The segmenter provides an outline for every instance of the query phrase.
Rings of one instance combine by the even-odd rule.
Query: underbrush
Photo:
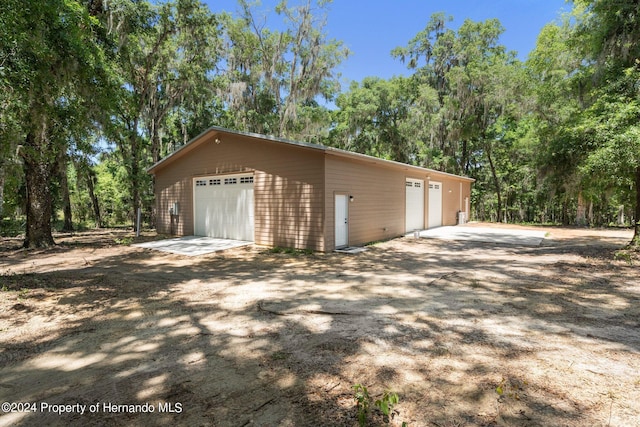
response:
[[[296,256],[302,256],[311,255],[315,252],[313,250],[307,249],[284,248],[284,247],[275,246],[275,247],[268,249],[266,252],[270,254],[284,254]]]
[[[17,237],[24,234],[26,222],[26,218],[4,218],[0,220],[0,237]]]
[[[614,253],[614,259],[624,261],[629,265],[635,265],[640,264],[640,246],[635,246],[629,245],[619,250]]]

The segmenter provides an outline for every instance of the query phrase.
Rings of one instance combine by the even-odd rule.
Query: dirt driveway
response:
[[[640,262],[613,253],[632,236],[629,232],[548,228],[548,237],[539,248],[405,238],[377,244],[359,255],[283,253],[252,247],[193,258],[131,247],[125,235],[107,231],[57,238],[61,245],[45,251],[16,250],[17,241],[3,240],[0,258],[0,402],[15,403],[0,410],[0,425],[118,426],[123,425],[246,426],[357,426],[353,384],[365,384],[374,401],[388,389],[400,394],[391,425],[428,426],[640,426]],[[383,425],[383,418],[373,409],[368,418],[371,425]]]

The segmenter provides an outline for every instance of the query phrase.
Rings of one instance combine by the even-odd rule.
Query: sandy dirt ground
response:
[[[640,259],[634,254],[616,252],[632,236],[628,230],[546,229],[548,237],[540,247],[501,246],[496,244],[403,238],[372,245],[359,255],[279,253],[255,246],[198,257],[186,257],[130,247],[130,241],[157,238],[151,234],[136,240],[127,232],[107,230],[55,237],[59,245],[45,250],[21,250],[19,240],[1,240],[0,254],[0,426],[56,426],[358,426],[353,384],[366,385],[373,401],[388,389],[400,395],[389,425],[452,427],[458,426],[640,426]],[[380,413],[371,407],[367,425],[386,425]]]

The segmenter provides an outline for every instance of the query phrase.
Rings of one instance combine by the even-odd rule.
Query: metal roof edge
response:
[[[270,141],[279,143],[283,143],[297,146],[325,151],[327,147],[323,145],[311,143],[302,142],[280,138],[274,136],[242,131],[234,130],[218,126],[211,126],[190,140],[185,144],[164,158],[160,160],[153,165],[147,168],[147,172],[150,173],[159,166],[163,164],[185,149],[210,132],[219,132],[228,134],[232,134]]]
[[[384,159],[360,153],[340,149],[332,147],[325,147],[325,151],[341,156],[365,160],[385,164],[392,166],[400,167],[423,171],[423,172],[434,173],[451,177],[475,183],[476,179],[461,175],[458,175],[423,167],[400,162],[391,160]]]
[[[383,159],[368,155],[349,151],[319,144],[303,142],[280,138],[270,135],[265,135],[256,133],[234,130],[218,126],[212,126],[193,138],[187,143],[153,165],[146,169],[148,173],[153,173],[153,171],[166,162],[170,161],[174,156],[191,146],[197,141],[210,132],[218,132],[243,136],[302,147],[314,149],[341,156],[356,159],[371,161],[378,163],[387,164],[391,166],[402,167],[407,168],[440,174],[467,181],[475,182],[475,179],[460,175],[453,174],[391,160]]]
[[[205,135],[213,130],[216,130],[210,127],[188,141],[187,143],[175,150],[170,154],[152,165],[146,169],[147,173],[153,173],[152,171],[161,165],[165,163],[171,159],[176,155],[192,145],[196,141]]]

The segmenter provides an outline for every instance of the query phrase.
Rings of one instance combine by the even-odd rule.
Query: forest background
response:
[[[153,180],[146,169],[212,125],[321,144],[475,178],[472,193],[472,220],[593,226],[623,225],[636,227],[632,243],[640,246],[640,4],[630,0],[574,0],[571,11],[542,28],[534,49],[524,62],[499,42],[504,28],[496,18],[478,22],[467,19],[454,30],[446,13],[433,14],[422,31],[390,53],[412,71],[408,75],[387,79],[371,76],[342,89],[337,68],[351,54],[341,41],[328,38],[325,29],[329,0],[281,1],[271,15],[280,19],[275,26],[260,13],[258,4],[238,0],[238,14],[215,13],[197,0],[146,1],[142,0],[3,0],[0,8],[0,229],[3,235],[23,233],[25,248],[53,245],[52,229],[65,230],[133,224],[136,210],[142,209],[146,225],[154,225]]]

